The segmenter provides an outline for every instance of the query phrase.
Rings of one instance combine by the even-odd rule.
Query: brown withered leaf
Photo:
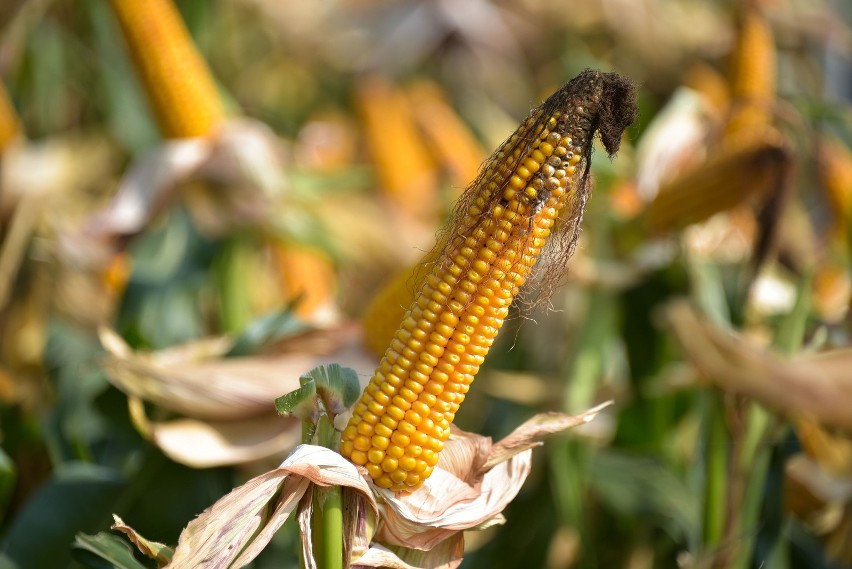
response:
[[[193,193],[190,200],[190,210],[201,228],[212,234],[221,234],[223,229],[252,220],[269,229],[275,226],[271,213],[278,210],[272,206],[280,202],[287,185],[283,170],[285,152],[283,142],[263,123],[246,119],[228,121],[218,129],[215,137],[168,140],[135,162],[123,179],[110,203],[102,209],[90,215],[81,226],[63,236],[58,242],[60,258],[69,264],[81,266],[99,266],[127,244],[129,238],[144,230],[152,220],[181,196],[180,192],[187,182],[200,179],[228,186],[229,192],[216,192],[213,184],[208,184],[203,194]]]
[[[849,411],[852,400],[852,349],[837,350],[814,356],[804,356],[785,360],[759,345],[755,341],[731,331],[723,330],[702,315],[686,301],[678,301],[670,304],[665,312],[666,318],[690,361],[707,379],[724,389],[751,396],[775,410],[788,415],[812,418],[821,423],[845,429],[852,429],[852,415]]]
[[[586,424],[595,419],[602,410],[612,405],[613,401],[607,401],[579,415],[574,416],[555,412],[544,413],[536,415],[518,427],[509,435],[493,446],[483,468],[487,469],[525,450],[542,445],[541,441],[544,437]]]

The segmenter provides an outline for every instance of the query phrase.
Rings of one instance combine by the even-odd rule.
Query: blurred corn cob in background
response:
[[[729,73],[732,97],[730,115],[726,126],[725,137],[726,141],[751,134],[758,135],[771,124],[776,94],[776,49],[772,31],[764,17],[751,2],[743,2],[738,13],[736,38],[729,64]]]
[[[9,95],[1,81],[0,84],[0,153],[16,138],[22,135],[20,123]]]
[[[388,80],[378,77],[368,77],[363,80],[356,93],[356,105],[363,122],[367,146],[376,168],[379,184],[391,203],[413,219],[426,221],[433,220],[438,212],[437,180],[434,162],[428,151],[414,121],[409,102],[404,93]]]
[[[176,7],[171,0],[111,0],[112,5],[116,14],[132,57],[163,135],[169,138],[182,138],[208,135],[223,120],[223,107],[209,68],[198,51]]]
[[[774,246],[778,225],[789,197],[794,167],[794,154],[790,141],[773,127],[773,108],[776,95],[776,50],[771,29],[758,5],[749,0],[742,0],[737,6],[737,33],[729,61],[730,105],[721,138],[710,144],[707,159],[663,185],[648,209],[648,218],[651,230],[658,233],[678,230],[707,219],[720,212],[741,210],[747,214],[740,219],[755,220],[758,229],[751,235],[753,267],[759,266]]]
[[[378,486],[395,490],[415,490],[431,475],[450,430],[450,425],[522,285],[527,281],[562,210],[568,211],[567,233],[556,240],[554,262],[562,265],[571,254],[588,193],[588,164],[594,132],[599,129],[608,152],[616,152],[624,129],[632,123],[636,110],[632,85],[616,75],[587,71],[564,86],[533,112],[517,131],[499,148],[460,201],[452,225],[419,286],[419,293],[412,303],[343,434],[340,453],[365,468]]]

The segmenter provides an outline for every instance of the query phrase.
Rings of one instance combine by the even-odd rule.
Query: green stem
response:
[[[222,331],[226,332],[235,333],[244,329],[251,317],[248,283],[250,279],[248,261],[250,249],[244,237],[240,236],[233,236],[225,243],[216,264],[216,272],[219,289],[219,314]]]
[[[707,399],[705,407],[705,438],[706,442],[705,465],[704,538],[705,547],[711,549],[720,544],[724,535],[727,506],[728,468],[728,449],[730,442],[725,423],[724,404],[719,394],[712,392],[705,393]]]
[[[336,486],[327,488],[314,487],[312,524],[314,539],[313,547],[318,567],[325,569],[343,569],[343,518],[341,488]]]

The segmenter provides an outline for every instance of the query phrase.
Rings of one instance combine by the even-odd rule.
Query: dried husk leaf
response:
[[[100,334],[101,342],[110,354],[102,365],[113,384],[129,395],[141,398],[162,407],[197,419],[216,420],[230,420],[249,417],[270,411],[275,398],[299,387],[298,377],[305,371],[332,360],[362,372],[368,372],[375,364],[368,356],[351,346],[359,341],[358,335],[350,334],[337,335],[330,331],[320,353],[307,351],[247,357],[221,358],[232,346],[232,340],[225,338],[211,338],[151,353],[134,352],[112,331],[102,327]],[[321,343],[313,342],[314,347],[320,347]]]
[[[440,455],[437,467],[430,478],[419,489],[409,494],[376,489],[386,505],[382,510],[383,523],[376,538],[383,543],[429,551],[458,532],[494,523],[508,504],[517,494],[529,473],[531,466],[531,448],[538,445],[541,438],[591,421],[607,403],[576,416],[554,413],[538,415],[495,444],[488,438],[455,429]]]
[[[852,349],[831,351],[820,355],[783,360],[748,338],[721,329],[700,314],[684,300],[670,304],[666,312],[666,317],[688,358],[705,377],[724,389],[751,396],[782,413],[812,418],[820,423],[846,429],[852,429],[852,415],[849,411],[852,400]]]
[[[121,518],[113,513],[114,523],[111,529],[124,533],[137,548],[145,555],[157,561],[159,566],[166,564],[171,560],[174,554],[173,549],[161,543],[148,540],[140,535],[132,528],[126,525]]]
[[[544,437],[586,424],[595,419],[602,410],[612,405],[613,401],[608,401],[593,408],[579,415],[574,416],[554,412],[538,414],[521,425],[506,437],[493,446],[483,468],[487,469],[499,463],[507,460],[513,456],[528,449],[542,445],[541,441]]]
[[[271,413],[234,421],[203,421],[185,418],[170,421],[149,423],[147,429],[153,442],[172,460],[194,468],[208,468],[227,465],[246,464],[282,456],[301,441],[301,426],[298,420],[285,418]]]
[[[166,566],[170,569],[211,568],[236,568],[246,566],[261,552],[284,522],[299,505],[311,485],[348,487],[359,493],[375,514],[376,508],[369,486],[353,465],[331,450],[313,445],[300,445],[277,469],[254,478],[225,496],[191,522],[182,533],[172,562]],[[312,564],[312,559],[305,560]]]
[[[206,184],[204,192],[188,192],[187,197],[191,213],[200,228],[210,234],[219,235],[226,229],[247,222],[257,222],[268,229],[274,229],[276,223],[275,206],[286,193],[287,182],[283,172],[286,154],[283,144],[265,124],[245,119],[226,121],[213,137],[193,138],[166,141],[137,160],[122,180],[112,200],[105,208],[90,215],[81,228],[64,236],[59,242],[59,256],[70,264],[85,266],[101,266],[126,244],[127,238],[144,230],[156,216],[165,210],[177,199],[187,183],[193,180],[205,180],[229,187],[227,192],[217,192],[212,184]]]
[[[379,567],[393,569],[454,569],[461,564],[464,552],[464,540],[461,532],[442,542],[428,552],[398,547],[386,547],[379,544],[375,544],[352,564],[352,569],[356,569],[364,567]]]

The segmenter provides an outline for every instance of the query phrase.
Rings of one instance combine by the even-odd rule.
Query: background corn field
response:
[[[535,105],[586,67],[632,76],[640,88],[640,115],[613,161],[599,148],[592,170],[593,190],[568,276],[545,305],[521,301],[514,307],[455,421],[463,429],[500,438],[537,411],[578,412],[609,398],[616,404],[587,428],[546,442],[521,493],[505,512],[506,524],[469,535],[463,567],[828,568],[852,567],[852,151],[852,5],[824,0],[593,0],[563,3],[528,0],[273,1],[10,0],[0,8],[0,568],[145,567],[145,560],[98,559],[90,552],[121,545],[106,535],[115,513],[150,539],[173,544],[186,523],[230,489],[279,462],[299,440],[299,425],[276,416],[271,403],[319,361],[337,361],[369,376],[398,326],[416,271],[456,199],[486,158]],[[298,567],[296,525],[288,522],[254,567]]]

